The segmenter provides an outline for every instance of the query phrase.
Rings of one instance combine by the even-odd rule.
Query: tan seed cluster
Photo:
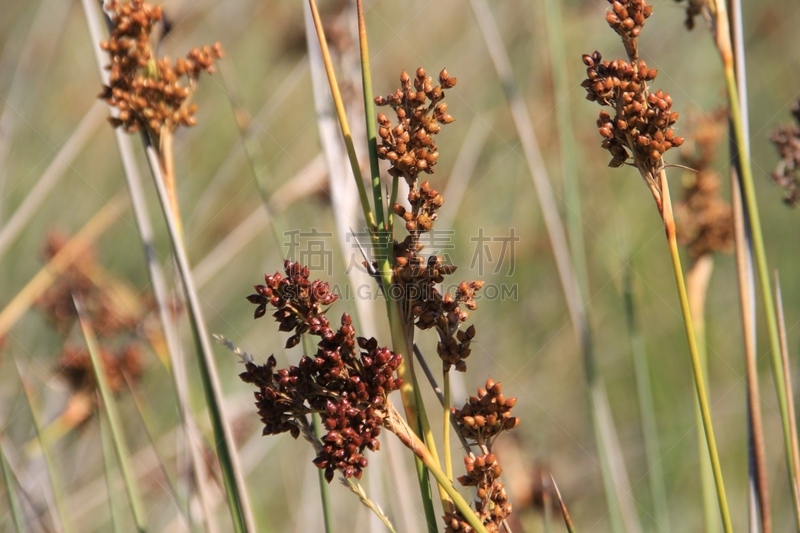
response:
[[[155,57],[151,40],[152,29],[162,20],[163,14],[161,6],[152,6],[142,0],[131,0],[127,2],[112,0],[105,7],[113,12],[112,19],[113,28],[109,40],[101,43],[101,47],[108,52],[111,59],[109,70],[109,85],[104,87],[99,97],[119,110],[118,116],[109,120],[116,127],[123,127],[128,133],[134,133],[143,127],[154,136],[159,137],[163,129],[173,133],[179,126],[191,126],[195,124],[196,106],[188,102],[194,91],[196,82],[202,72],[213,73],[215,61],[224,55],[220,43],[191,50],[185,58],[179,58],[173,65],[167,57],[159,59]]]
[[[516,398],[506,398],[502,393],[502,385],[498,382],[494,382],[491,378],[487,380],[485,388],[479,388],[476,396],[471,396],[461,409],[452,408],[460,430],[464,437],[475,442],[478,446],[490,446],[493,439],[504,431],[516,428],[519,424],[519,418],[511,416],[511,410],[516,404]]]
[[[628,54],[633,62],[638,58],[638,38],[647,18],[652,14],[652,6],[648,5],[645,0],[607,0],[611,4],[611,8],[606,15],[606,19],[611,28],[615,30],[620,36]]]
[[[390,106],[396,114],[397,121],[394,125],[386,115],[378,113],[379,135],[381,142],[378,148],[378,157],[390,162],[390,175],[404,177],[410,184],[420,172],[432,173],[439,156],[438,150],[433,136],[439,133],[442,125],[451,123],[454,119],[447,112],[447,104],[442,101],[445,96],[444,90],[456,86],[457,79],[449,76],[445,68],[439,74],[439,85],[434,85],[431,78],[421,66],[416,72],[413,82],[405,70],[400,77],[401,88],[386,97],[379,96],[374,99],[377,106]]]
[[[629,63],[623,60],[604,61],[598,51],[582,56],[587,69],[587,78],[582,85],[587,90],[587,99],[614,109],[614,116],[605,110],[601,111],[597,124],[599,132],[604,139],[602,146],[612,154],[611,167],[619,167],[632,157],[635,165],[645,172],[655,176],[663,164],[661,160],[666,151],[683,143],[683,138],[676,135],[672,127],[678,119],[678,112],[672,112],[672,97],[660,90],[653,93],[648,92],[647,82],[653,81],[657,75],[656,69],[649,69],[644,61]]]
[[[512,506],[508,501],[508,497],[504,483],[499,479],[503,471],[493,452],[476,456],[472,454],[464,458],[465,467],[467,474],[458,478],[459,482],[465,486],[475,487],[477,498],[475,505],[476,512],[489,533],[495,533],[501,531],[501,524],[512,512]],[[445,514],[446,533],[474,531],[457,511]]]

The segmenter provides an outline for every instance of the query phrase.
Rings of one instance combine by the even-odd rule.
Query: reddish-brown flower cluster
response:
[[[772,180],[785,192],[784,202],[794,208],[800,201],[800,102],[796,102],[791,109],[795,124],[776,128],[770,135],[770,139],[776,148],[781,158],[771,175]]]
[[[474,441],[478,446],[491,446],[491,442],[502,432],[516,428],[519,424],[519,418],[511,416],[511,410],[516,404],[516,398],[506,398],[502,393],[502,385],[488,378],[485,388],[479,388],[476,396],[471,396],[462,408],[453,410],[460,432],[466,439]]]
[[[272,315],[280,325],[278,330],[287,332],[292,331],[296,332],[286,341],[286,348],[292,348],[300,342],[302,334],[306,332],[324,337],[323,332],[328,335],[333,335],[328,321],[324,314],[323,306],[329,306],[337,299],[337,295],[331,292],[328,283],[319,280],[309,281],[309,268],[287,260],[284,262],[285,277],[278,273],[265,276],[266,285],[255,285],[256,293],[246,297],[250,302],[257,305],[254,315],[256,319],[264,316],[268,303],[277,309]]]
[[[606,14],[606,19],[610,27],[616,31],[622,39],[629,57],[634,61],[638,58],[638,38],[647,18],[652,14],[652,6],[646,4],[646,0],[608,0],[612,7]]]
[[[173,65],[168,58],[157,59],[154,55],[151,34],[155,26],[161,21],[163,14],[160,6],[153,6],[142,0],[132,0],[125,2],[110,0],[105,7],[112,12],[112,30],[109,40],[100,44],[109,53],[111,60],[108,86],[104,86],[100,97],[119,110],[118,116],[110,120],[115,127],[120,126],[130,133],[136,132],[143,126],[154,136],[160,136],[163,128],[172,133],[178,126],[191,126],[195,124],[196,106],[188,104],[197,80],[202,72],[213,73],[214,61],[224,56],[220,43],[192,49],[185,58],[179,58]]]
[[[255,397],[266,435],[288,432],[295,438],[299,435],[309,414],[318,413],[327,431],[319,445],[314,463],[324,471],[329,483],[338,469],[347,478],[360,478],[368,462],[363,454],[365,449],[376,451],[379,447],[378,437],[387,413],[387,395],[402,386],[402,380],[395,375],[403,357],[384,347],[379,347],[375,339],[357,338],[350,316],[343,314],[340,328],[334,332],[320,307],[336,300],[325,285],[319,294],[314,296],[314,287],[322,287],[319,282],[308,281],[308,269],[288,261],[285,266],[287,277],[267,276],[267,286],[257,286],[258,293],[247,298],[258,305],[256,318],[263,316],[264,310],[258,311],[268,303],[279,310],[274,315],[284,331],[287,326],[298,337],[305,332],[321,338],[315,356],[304,355],[297,366],[276,370],[276,360],[272,355],[264,366],[246,362],[246,371],[240,375],[241,379],[258,387]]]
[[[420,172],[432,173],[439,155],[433,136],[440,131],[441,125],[451,123],[454,118],[447,113],[447,104],[442,101],[445,95],[444,90],[456,86],[457,79],[449,76],[445,68],[439,74],[439,85],[435,86],[431,77],[427,76],[426,71],[419,67],[413,82],[405,70],[400,75],[401,88],[386,97],[379,96],[374,99],[378,106],[391,106],[397,117],[397,124],[393,125],[389,118],[382,114],[378,114],[379,134],[381,141],[377,156],[390,162],[390,174],[398,177],[402,176],[411,184]]]
[[[463,486],[471,486],[476,488],[478,499],[475,503],[477,515],[482,521],[487,530],[491,533],[499,532],[501,524],[512,512],[512,506],[508,501],[508,497],[503,482],[499,479],[502,472],[501,467],[493,453],[476,456],[472,454],[464,458],[465,468],[468,474],[457,479]],[[457,511],[445,513],[445,533],[468,532],[474,531]]]
[[[485,388],[479,388],[476,396],[471,396],[465,405],[460,409],[452,409],[460,432],[466,439],[469,444],[477,445],[483,453],[477,457],[471,453],[464,458],[467,475],[457,478],[462,485],[476,487],[478,498],[475,503],[475,510],[489,532],[499,532],[501,523],[512,513],[512,507],[508,500],[504,484],[500,479],[502,469],[490,450],[493,440],[502,432],[516,428],[519,424],[519,419],[511,415],[511,410],[516,403],[516,398],[504,398],[501,385],[488,378]],[[447,532],[469,532],[473,530],[458,511],[446,513],[444,517]]]
[[[582,85],[587,91],[587,99],[614,108],[614,117],[603,109],[597,122],[600,134],[605,138],[601,146],[612,154],[611,167],[619,167],[632,157],[636,166],[643,171],[655,176],[663,165],[662,156],[666,151],[683,143],[683,138],[676,136],[671,126],[678,120],[678,112],[671,112],[672,100],[670,95],[659,91],[652,93],[648,91],[647,82],[654,80],[657,75],[656,69],[649,69],[644,61],[629,63],[623,60],[603,61],[599,52],[584,56],[583,60],[587,68],[587,78]]]
[[[687,142],[682,149],[682,163],[696,171],[687,174],[684,183],[684,201],[678,204],[676,211],[677,236],[679,243],[685,246],[690,257],[695,260],[705,255],[729,251],[733,243],[733,226],[731,206],[720,197],[720,179],[714,169],[713,160],[718,142],[725,130],[724,125],[727,120],[727,111],[721,111],[698,120],[694,130],[691,143]]]

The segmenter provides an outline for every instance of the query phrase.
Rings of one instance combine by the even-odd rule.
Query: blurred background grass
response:
[[[461,204],[444,206],[439,220],[454,227],[452,261],[461,267],[454,279],[478,278],[470,268],[480,227],[488,236],[507,236],[511,227],[520,240],[499,274],[486,267],[485,282],[517,286],[517,299],[483,301],[471,317],[478,331],[464,385],[471,392],[489,376],[504,383],[506,395],[519,397],[517,441],[527,462],[546,464],[555,474],[579,531],[606,531],[609,527],[590,421],[582,365],[529,174],[503,93],[472,13],[464,1],[410,2],[367,2],[367,16],[375,93],[394,91],[400,70],[422,66],[432,73],[445,66],[460,82],[448,95],[449,111],[457,120],[438,139],[441,156],[431,184],[442,192],[472,123],[488,132]],[[622,46],[604,21],[605,1],[562,2],[567,65],[550,65],[542,4],[507,0],[491,4],[532,119],[558,199],[562,197],[554,103],[568,102],[573,118],[590,281],[590,317],[595,333],[598,370],[605,382],[644,530],[660,530],[654,523],[622,296],[625,268],[633,268],[637,311],[649,358],[672,527],[680,531],[698,530],[702,525],[692,381],[674,283],[659,217],[635,170],[610,171],[595,126],[597,109],[584,99],[582,54],[598,50],[607,58],[623,56]],[[244,152],[229,96],[220,75],[203,79],[196,95],[198,125],[176,135],[176,173],[191,262],[196,265],[252,211],[321,153],[306,53],[301,3],[234,0],[222,3],[186,1],[163,3],[174,28],[161,45],[161,54],[179,57],[195,45],[221,41],[227,53],[223,68],[237,86],[236,104],[253,117],[266,105],[275,105],[268,119],[252,124],[264,160],[255,177]],[[100,86],[82,8],[77,2],[5,0],[0,25],[0,221],[6,221],[25,198],[60,147],[98,101]],[[796,364],[800,318],[800,279],[797,275],[797,214],[786,209],[767,175],[778,158],[766,136],[774,126],[789,122],[789,108],[800,89],[800,50],[795,44],[800,10],[778,0],[745,4],[745,29],[753,161],[770,265],[781,272],[791,359]],[[264,531],[320,531],[311,449],[285,436],[261,439],[250,390],[239,381],[237,358],[218,348],[218,367],[245,461],[257,521]],[[744,370],[733,257],[718,256],[707,305],[711,401],[734,523],[746,524],[746,439]],[[104,124],[97,128],[60,183],[0,262],[0,305],[5,305],[42,265],[42,244],[50,229],[73,233],[125,186],[111,128]],[[0,415],[4,442],[32,499],[43,498],[42,464],[21,451],[34,432],[13,359],[28,369],[45,422],[63,409],[66,389],[53,372],[62,340],[35,309],[26,314],[6,337],[0,364]],[[725,103],[719,60],[705,27],[686,32],[683,8],[670,1],[656,1],[639,46],[644,59],[661,73],[655,86],[670,92],[681,115],[708,113]],[[266,321],[252,322],[252,306],[243,299],[263,276],[280,268],[286,253],[266,227],[212,277],[200,292],[211,331],[223,334],[262,361],[272,352],[283,365],[298,358],[299,348],[283,353],[284,338]],[[761,388],[775,529],[788,530],[792,520],[774,388],[767,370],[765,331],[759,329]],[[91,421],[56,444],[54,454],[68,495],[89,506],[81,491],[103,474],[97,424]],[[146,296],[148,281],[133,217],[127,212],[96,244],[99,263]],[[170,380],[152,353],[146,353],[140,395],[153,414],[157,436],[171,435],[177,420]],[[276,217],[279,231],[335,231],[330,198],[324,188]],[[151,476],[144,484],[153,530],[163,530],[177,511]],[[345,488],[333,487],[334,509],[349,531],[365,530],[368,518]],[[345,52],[352,15],[344,2],[322,2],[323,17],[339,31]],[[109,527],[104,497],[95,495],[97,506],[74,521],[80,531],[106,531]],[[129,396],[122,396],[132,451],[149,447]],[[376,498],[393,516],[394,480],[385,465]],[[351,250],[342,255],[332,238],[333,281],[344,286]],[[553,94],[551,69],[566,69],[571,89],[568,94]],[[156,252],[168,265],[169,249],[163,225],[158,223]],[[202,394],[193,361],[189,366],[191,394],[199,408]],[[158,452],[168,457],[181,442],[168,436]],[[389,341],[385,321],[378,319],[379,331],[360,332]],[[720,175],[728,175],[725,145],[716,161]],[[420,334],[422,351],[433,353],[433,336]],[[331,312],[352,311],[352,302],[340,302]],[[681,169],[669,171],[676,195]],[[148,186],[148,201],[157,216],[155,194]],[[386,448],[370,460],[385,462]],[[227,529],[227,514],[220,510],[220,523]],[[232,164],[219,171],[232,149]],[[188,325],[181,332],[189,347]]]

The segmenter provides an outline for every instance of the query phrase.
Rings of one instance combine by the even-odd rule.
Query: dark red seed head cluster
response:
[[[332,329],[322,307],[331,304],[336,298],[322,282],[308,280],[308,268],[288,261],[285,265],[286,277],[277,274],[267,277],[267,285],[256,287],[257,293],[247,298],[257,305],[256,318],[264,315],[267,304],[277,308],[275,316],[282,330],[293,330],[298,341],[303,332],[319,337],[316,354],[305,354],[296,366],[276,370],[276,360],[272,355],[264,366],[246,362],[246,371],[240,375],[241,379],[256,386],[255,396],[265,435],[288,432],[296,439],[308,414],[319,413],[326,432],[319,444],[314,464],[325,471],[325,478],[330,482],[338,469],[346,478],[360,477],[367,464],[364,449],[376,451],[379,447],[378,437],[387,414],[387,396],[402,386],[402,381],[396,374],[403,357],[380,345],[375,339],[358,338],[349,315],[343,314],[338,331]]]
[[[794,207],[800,202],[800,102],[796,102],[792,108],[792,113],[795,123],[787,126],[778,127],[771,133],[770,138],[781,158],[771,175],[773,182],[781,188],[785,194],[784,200],[787,205]]]
[[[447,104],[442,101],[445,96],[444,90],[456,86],[457,79],[449,76],[445,68],[439,74],[439,85],[435,85],[432,79],[423,68],[418,68],[413,80],[404,70],[401,74],[400,79],[401,87],[388,96],[379,96],[375,98],[376,105],[392,107],[397,119],[395,124],[384,114],[378,114],[379,135],[381,142],[378,148],[378,156],[390,163],[389,173],[394,176],[405,177],[410,184],[420,172],[432,173],[439,155],[433,136],[439,133],[441,126],[451,123],[454,118],[447,113]]]
[[[500,479],[503,470],[492,452],[476,456],[472,454],[464,458],[465,467],[467,474],[458,478],[459,482],[465,486],[475,487],[478,499],[474,502],[476,512],[489,533],[495,533],[501,531],[501,524],[512,512],[512,506],[508,500],[508,496],[504,484]],[[467,532],[473,531],[459,511],[445,513],[445,529],[446,533]]]
[[[112,30],[108,41],[101,43],[102,48],[108,52],[111,60],[108,86],[104,86],[100,98],[119,110],[118,116],[110,120],[115,127],[123,127],[129,134],[145,128],[156,137],[160,136],[163,128],[173,133],[178,126],[191,126],[195,124],[196,106],[188,103],[200,74],[214,72],[214,62],[224,55],[220,44],[193,48],[185,58],[179,58],[173,65],[168,58],[159,59],[154,55],[151,35],[154,28],[163,18],[161,6],[153,6],[142,0],[132,0],[126,1],[110,0],[105,7],[112,12]]]
[[[306,332],[326,338],[334,334],[324,313],[327,307],[337,299],[337,295],[331,291],[328,282],[309,279],[309,269],[297,263],[286,260],[284,264],[285,276],[277,273],[265,276],[265,285],[255,285],[255,293],[247,297],[250,302],[257,305],[253,316],[257,319],[265,315],[268,304],[277,309],[272,315],[280,325],[278,330],[288,332],[296,332],[286,341],[286,348],[292,348],[300,342],[302,334]]]

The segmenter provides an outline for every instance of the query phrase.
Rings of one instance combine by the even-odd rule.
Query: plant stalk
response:
[[[705,386],[700,358],[698,351],[692,318],[681,265],[676,236],[675,224],[666,173],[662,167],[659,175],[662,203],[662,217],[669,246],[673,269],[677,285],[683,318],[690,354],[697,396],[699,402],[703,425],[716,486],[718,503],[725,533],[732,533],[732,526],[724,486],[718,452],[711,419],[711,415]]]

